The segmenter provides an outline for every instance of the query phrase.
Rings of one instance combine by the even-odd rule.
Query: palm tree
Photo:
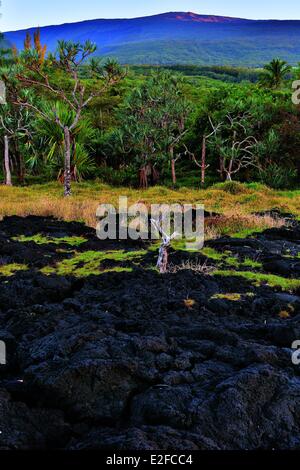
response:
[[[58,41],[57,55],[50,55],[44,64],[40,62],[37,51],[25,51],[22,55],[22,71],[17,76],[21,85],[39,90],[46,90],[59,103],[63,103],[68,110],[66,117],[67,121],[61,120],[59,115],[57,106],[45,110],[18,97],[16,104],[32,109],[37,115],[46,121],[58,125],[63,136],[62,140],[64,148],[64,193],[66,197],[71,196],[71,179],[72,135],[76,127],[80,125],[85,110],[94,99],[108,92],[124,75],[119,65],[115,62],[110,61],[103,66],[91,71],[94,79],[99,80],[94,85],[94,91],[90,90],[80,76],[80,71],[83,65],[90,56],[96,52],[96,46],[88,40],[84,44],[62,41]],[[53,70],[61,72],[72,84],[72,93],[68,93],[65,86],[54,79]],[[80,157],[86,161],[87,156],[81,147]],[[72,122],[68,119],[72,116]]]
[[[63,176],[60,180],[64,181],[63,173],[65,144],[64,141],[64,131],[54,119],[48,120],[42,117],[38,117],[34,123],[35,132],[40,141],[40,148],[43,148],[44,161],[41,161],[40,154],[35,152],[28,158],[27,163],[31,169],[36,168],[46,163],[46,169],[52,174]],[[95,136],[95,131],[92,126],[91,122],[87,116],[84,116],[70,134],[71,177],[74,177],[74,171],[80,181],[85,176],[92,173],[95,169],[95,163],[90,154]],[[54,109],[59,120],[69,126],[73,122],[75,112],[71,110],[62,102],[51,102],[41,101],[39,105],[45,116],[50,116]]]
[[[266,84],[271,88],[278,89],[284,80],[287,74],[291,72],[292,69],[290,65],[285,61],[277,58],[272,60],[272,61],[264,66],[265,73],[264,82]]]

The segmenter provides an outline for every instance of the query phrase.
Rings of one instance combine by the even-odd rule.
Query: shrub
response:
[[[270,165],[265,169],[260,171],[260,181],[270,187],[276,189],[285,189],[293,187],[295,183],[297,175],[297,170],[280,166],[275,163]]]
[[[99,180],[111,185],[116,186],[136,186],[138,182],[138,176],[137,171],[130,167],[123,169],[117,170],[110,167],[106,167],[102,166],[97,169],[94,174]]]
[[[239,182],[235,181],[227,181],[222,183],[218,183],[213,186],[214,189],[222,190],[233,195],[241,194],[249,192],[248,188],[243,184]]]

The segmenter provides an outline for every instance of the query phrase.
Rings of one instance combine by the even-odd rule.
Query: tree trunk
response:
[[[224,181],[224,175],[225,171],[224,166],[224,161],[223,157],[220,156],[219,159],[219,170],[220,176],[222,181]]]
[[[144,167],[139,170],[139,184],[140,188],[145,189],[149,188],[148,187],[148,179],[147,174],[146,167]]]
[[[64,193],[65,197],[67,197],[71,196],[71,146],[70,131],[69,129],[66,125],[64,129],[65,158],[64,185]]]
[[[233,167],[234,161],[232,157],[229,163],[228,169],[226,173],[227,173],[227,180],[231,181],[232,177],[231,179],[231,175],[233,171]]]
[[[204,186],[205,182],[206,163],[206,138],[204,135],[203,139],[202,148],[202,153],[201,170],[201,185]]]
[[[16,139],[13,139],[14,149],[15,158],[16,162],[18,179],[20,184],[24,184],[25,178],[25,168],[24,159],[22,154],[19,149],[18,143]]]
[[[176,174],[175,161],[173,158],[171,162],[172,172],[172,180],[173,186],[176,186],[177,181]]]
[[[232,181],[231,173],[228,173],[227,171],[226,176],[226,181]]]
[[[10,167],[9,152],[9,140],[7,135],[5,135],[4,138],[4,156],[5,176],[5,185],[10,186],[12,186],[11,173]]]
[[[175,186],[177,182],[176,173],[176,166],[175,168],[176,162],[174,158],[174,150],[173,146],[171,146],[169,152],[170,150],[171,166],[172,176],[172,180],[173,186]]]
[[[157,265],[161,274],[165,274],[167,272],[168,268],[168,246],[166,245],[162,242],[162,244],[159,250],[159,255]]]
[[[19,154],[20,170],[19,176],[19,180],[21,184],[24,184],[25,180],[25,166],[24,159],[22,154],[18,149]]]

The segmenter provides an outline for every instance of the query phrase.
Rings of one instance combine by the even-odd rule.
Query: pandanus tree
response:
[[[32,88],[39,92],[43,89],[52,105],[47,107],[35,105],[19,97],[17,101],[18,105],[29,108],[46,121],[57,124],[63,132],[64,156],[64,195],[67,197],[71,195],[71,186],[72,134],[80,122],[83,116],[83,112],[93,100],[106,92],[123,77],[123,73],[117,62],[109,61],[102,66],[100,61],[94,60],[90,63],[86,62],[96,51],[96,46],[89,41],[83,44],[63,41],[59,41],[56,55],[51,55],[42,63],[36,50],[27,50],[21,56],[23,71],[17,77],[22,86]],[[83,66],[89,70],[89,74],[92,84],[82,79],[80,73]],[[62,118],[57,105],[60,101],[70,113],[65,113],[66,119]]]
[[[263,83],[271,88],[278,89],[286,77],[292,70],[291,66],[289,66],[287,62],[283,60],[276,58],[269,63],[264,66],[265,76],[264,74]]]
[[[125,143],[124,153],[133,155],[139,167],[140,175],[140,185],[147,188],[149,176],[155,181],[157,173],[154,169],[161,164],[167,164],[171,166],[172,179],[174,186],[176,182],[176,162],[180,155],[175,151],[180,145],[186,133],[186,123],[191,107],[183,94],[183,81],[181,77],[168,72],[158,72],[151,76],[138,88],[134,90],[128,99],[121,113],[120,120],[124,122],[120,135],[120,142]]]
[[[11,171],[12,165],[16,169],[20,183],[24,183],[25,173],[24,148],[31,142],[32,122],[32,114],[29,110],[22,106],[16,106],[13,102],[17,99],[18,93],[18,89],[16,75],[22,69],[13,55],[11,50],[2,50],[0,53],[0,78],[5,85],[6,103],[0,107],[0,133],[3,137],[4,155],[4,162],[5,184],[12,185]],[[22,90],[22,94],[23,98],[31,102],[32,98],[32,93],[28,90]]]
[[[57,177],[58,181],[63,181],[64,177],[63,173],[64,163],[64,132],[57,122],[47,120],[42,117],[38,117],[34,122],[34,129],[39,151],[33,152],[27,162],[28,166],[33,170],[40,169],[43,165],[44,171],[51,177]],[[90,153],[93,149],[96,133],[90,120],[87,116],[83,116],[71,133],[71,152],[72,156],[71,169],[72,180],[78,181],[87,176],[92,174],[95,169],[95,161],[90,157]],[[64,103],[59,101],[55,103],[56,111],[60,121],[70,125],[74,119],[74,111],[70,110]],[[52,103],[42,102],[40,105],[45,115],[50,115]]]
[[[157,176],[156,167],[161,158],[159,145],[161,136],[158,127],[154,125],[155,113],[154,107],[149,106],[149,101],[147,83],[141,87],[134,89],[128,98],[123,109],[121,110],[119,118],[122,125],[118,132],[115,132],[113,136],[113,145],[121,151],[126,160],[131,159],[134,166],[138,168],[140,187],[147,188],[149,183],[149,179],[155,180]]]
[[[7,104],[1,107],[0,112],[0,120],[1,128],[0,130],[3,137],[4,149],[4,163],[5,185],[12,186],[12,174],[11,176],[12,161],[10,153],[10,143],[14,143],[14,150],[20,146],[20,143],[31,140],[31,119],[32,117],[28,109],[20,107],[16,109],[11,104]],[[24,179],[24,169],[22,169],[22,174]]]
[[[186,99],[183,92],[184,82],[183,78],[179,75],[175,75],[169,72],[164,72],[153,78],[153,85],[156,92],[157,114],[157,122],[158,126],[161,130],[162,146],[165,146],[171,168],[172,182],[175,187],[177,182],[176,171],[176,162],[181,156],[180,152],[175,155],[176,148],[179,147],[183,139],[187,132],[186,123],[191,110],[191,105]]]

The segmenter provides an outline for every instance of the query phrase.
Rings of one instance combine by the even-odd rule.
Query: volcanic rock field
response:
[[[100,241],[93,230],[79,223],[66,223],[50,218],[28,217],[9,217],[0,222],[0,338],[7,346],[7,364],[0,367],[0,449],[30,449],[209,450],[300,449],[300,366],[292,363],[292,343],[300,338],[300,224],[292,218],[288,227],[270,229],[246,239],[226,238],[211,241],[198,253],[172,249],[170,255],[170,273],[161,276],[155,269],[157,250],[142,242]]]

